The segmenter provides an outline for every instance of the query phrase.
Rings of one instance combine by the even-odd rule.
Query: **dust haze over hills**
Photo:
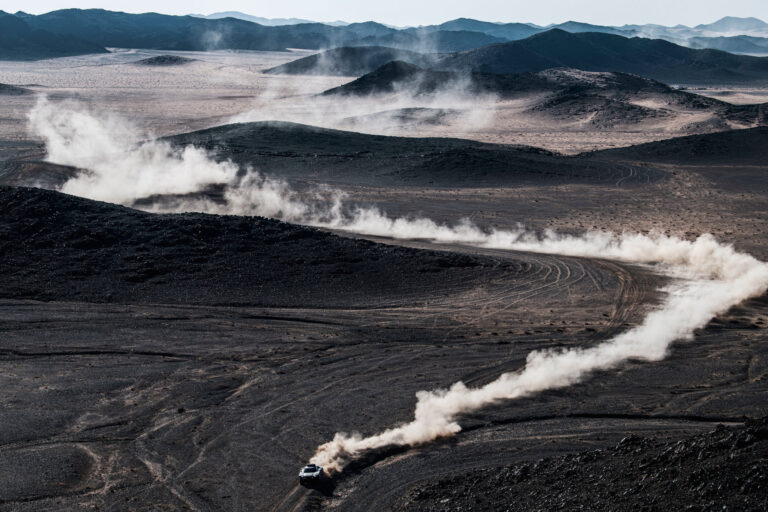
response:
[[[550,27],[460,19],[429,27],[393,28],[375,22],[324,24],[298,19],[264,20],[233,12],[201,17],[69,9],[36,16],[20,13],[7,17],[29,37],[67,43],[87,34],[83,54],[45,60],[43,52],[0,63],[0,370],[5,377],[0,393],[0,508],[16,511],[73,509],[191,510],[514,510],[531,508],[652,510],[666,503],[701,510],[765,509],[768,367],[768,59],[686,46],[761,44],[765,27],[761,20],[728,18],[699,27],[597,26],[573,21]],[[300,486],[296,472],[309,461],[325,466],[324,481]]]
[[[746,105],[734,105],[718,100],[674,89],[660,82],[623,73],[587,72],[569,68],[556,68],[534,73],[507,74],[445,72],[423,69],[405,62],[391,62],[378,69],[342,86],[325,91],[322,95],[359,97],[392,94],[401,92],[418,96],[430,96],[445,91],[462,91],[468,95],[490,95],[505,100],[534,97],[527,105],[526,114],[565,120],[588,117],[594,128],[609,128],[617,124],[632,125],[652,119],[675,118],[676,111],[683,110],[711,114],[708,121],[713,126],[759,126],[768,123],[768,104]]]

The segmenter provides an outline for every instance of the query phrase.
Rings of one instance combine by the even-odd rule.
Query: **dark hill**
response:
[[[494,261],[454,254],[402,248],[337,236],[314,229],[261,218],[205,215],[201,214],[157,215],[40,189],[0,187],[0,274],[2,298],[68,301],[139,303],[228,304],[303,307],[362,307],[368,305],[415,303],[429,288],[447,280],[458,283],[482,280],[509,270]]]
[[[357,44],[366,45],[373,45],[414,50],[422,52],[448,53],[468,50],[492,44],[506,41],[507,39],[492,36],[481,32],[469,31],[449,31],[445,30],[431,31],[418,30],[413,32],[403,31],[396,31],[389,34],[372,38],[364,38]]]
[[[768,82],[768,58],[763,58],[735,55],[715,50],[696,50],[676,45],[667,41],[624,37],[610,34],[594,33],[582,33],[574,34],[555,29],[523,40],[489,46],[445,57],[436,67],[443,70],[465,70],[501,74],[542,71],[549,68],[568,67],[591,71],[615,71],[635,74],[670,83],[741,83],[753,81]]]
[[[496,468],[486,468],[454,473],[439,479],[432,478],[413,486],[391,510],[403,512],[430,510],[460,511],[541,510],[579,510],[625,512],[661,510],[718,511],[735,509],[752,512],[765,511],[768,507],[768,495],[765,491],[768,474],[768,417],[734,428],[720,426],[708,433],[673,442],[628,435],[614,447]]]
[[[570,120],[592,116],[589,123],[596,128],[608,128],[620,124],[625,125],[674,117],[679,112],[712,114],[707,124],[714,129],[722,130],[737,127],[749,128],[768,124],[768,104],[735,105],[712,98],[672,88],[660,82],[630,74],[610,72],[588,72],[571,69],[551,69],[531,75],[545,82],[546,86],[539,86],[539,90],[548,90],[554,93],[530,107],[530,112],[547,114],[563,120]],[[535,91],[535,80],[530,91]]]
[[[675,138],[640,145],[597,152],[588,157],[608,163],[615,162],[625,166],[631,162],[641,162],[645,165],[679,166],[685,168],[686,172],[693,172],[702,176],[719,190],[734,193],[764,196],[768,193],[768,127],[737,130]],[[759,216],[766,209],[759,207],[751,212]]]
[[[673,93],[669,86],[653,80],[623,73],[591,73],[568,69],[554,69],[536,73],[524,73],[504,75],[487,73],[435,71],[427,69],[405,62],[393,61],[351,82],[324,92],[323,94],[364,95],[387,93],[406,88],[416,94],[428,94],[440,89],[451,90],[461,90],[475,94],[489,93],[505,97],[511,97],[523,94],[546,92],[559,92],[573,95],[597,91],[618,95],[642,92],[649,93]]]
[[[26,20],[0,11],[0,60],[35,60],[95,53],[107,53],[106,49],[102,46],[84,41],[73,35],[62,35],[31,27]]]
[[[392,61],[365,75],[347,84],[325,91],[322,95],[350,95],[363,96],[393,92],[401,88],[407,88],[415,94],[421,94],[434,92],[442,86],[448,86],[458,78],[459,73],[431,71],[403,61]]]
[[[152,57],[133,62],[137,65],[148,66],[174,66],[183,65],[199,61],[196,59],[192,59],[184,57],[172,55],[162,55],[158,56]]]
[[[267,73],[276,74],[309,74],[339,76],[359,76],[370,72],[391,61],[402,61],[417,65],[430,65],[434,60],[429,56],[405,50],[383,47],[371,46],[369,47],[346,47],[330,50],[303,58],[266,70]]]
[[[353,32],[361,38],[385,36],[395,32],[397,32],[397,30],[376,22],[368,21],[369,22],[352,23],[344,27],[345,29]]]
[[[372,135],[280,122],[260,122],[228,125],[171,137],[168,141],[177,145],[195,144],[212,152],[219,158],[232,160],[240,164],[262,168],[287,179],[308,179],[324,183],[393,186],[515,186],[529,184],[547,185],[567,183],[614,184],[620,182],[628,186],[664,178],[666,173],[650,168],[629,167],[613,162],[603,163],[580,158],[559,156],[537,148],[488,144],[459,139],[395,137]]]
[[[573,21],[569,21],[546,28],[547,30],[554,29],[558,29],[573,33],[593,32],[596,33],[605,33],[624,36],[632,35],[629,31],[623,30],[613,27],[603,26]]]
[[[607,150],[596,153],[596,155],[602,157],[682,164],[728,164],[765,165],[768,160],[768,126],[742,130],[734,130],[717,133],[687,136],[623,148]]]
[[[65,182],[77,176],[82,171],[75,167],[56,164],[23,158],[18,159],[12,158],[8,160],[0,160],[0,185],[6,185],[24,187],[36,187],[41,186],[54,189],[63,186]]]
[[[526,38],[542,31],[543,29],[522,23],[494,23],[465,18],[460,18],[437,25],[422,28],[426,30],[466,31],[481,32],[496,37],[511,40],[517,40]]]
[[[351,82],[324,92],[324,95],[364,96],[397,92],[415,95],[426,95],[441,92],[457,92],[470,95],[491,94],[503,99],[529,97],[531,102],[528,112],[538,116],[549,116],[565,122],[587,120],[594,129],[609,129],[617,125],[628,125],[675,117],[675,112],[710,113],[709,125],[722,130],[734,127],[752,127],[768,124],[768,105],[734,105],[715,99],[677,90],[657,81],[625,73],[591,72],[565,68],[552,69],[536,73],[524,73],[508,75],[481,73],[448,72],[427,70],[411,64],[396,61],[388,64]]]
[[[30,90],[25,88],[7,84],[0,83],[0,96],[15,96],[32,94],[33,92]]]

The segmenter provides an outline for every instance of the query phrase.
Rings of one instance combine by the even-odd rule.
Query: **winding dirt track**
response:
[[[443,250],[480,253],[515,270],[496,279],[462,283],[432,283],[422,303],[404,307],[324,309],[195,307],[155,305],[108,305],[0,301],[0,362],[3,378],[0,467],[11,462],[16,471],[0,476],[0,507],[4,510],[51,510],[94,507],[101,510],[156,510],[163,507],[194,510],[299,510],[321,506],[349,510],[384,508],[420,479],[613,443],[631,431],[672,436],[710,428],[712,422],[742,415],[762,389],[763,362],[751,360],[746,379],[713,381],[706,362],[717,346],[719,366],[741,374],[743,351],[735,350],[745,342],[740,330],[732,330],[729,345],[702,337],[683,354],[656,365],[630,364],[622,370],[601,374],[579,386],[499,405],[462,419],[463,432],[455,438],[409,450],[373,454],[338,478],[325,493],[297,486],[296,473],[318,446],[339,431],[357,430],[367,435],[411,418],[417,390],[445,387],[458,380],[478,386],[522,365],[531,349],[593,344],[640,320],[648,306],[656,301],[661,280],[647,270],[603,261],[440,245]],[[690,400],[670,401],[671,393],[696,393],[696,408]],[[36,477],[41,472],[61,485],[50,489]],[[739,404],[727,397],[736,389],[745,396]],[[706,383],[707,389],[691,389],[691,382]],[[409,246],[435,246],[410,241]]]
[[[513,252],[509,251],[442,245],[443,249],[523,262],[527,271],[525,280],[517,280],[513,285],[462,300],[451,314],[462,325],[501,325],[505,329],[520,322],[521,309],[530,309],[529,315],[541,314],[547,306],[558,307],[560,325],[579,325],[579,333],[569,333],[585,344],[609,338],[629,322],[639,320],[644,310],[655,298],[659,279],[648,272],[606,261]],[[339,510],[359,510],[364,503],[367,510],[383,510],[411,486],[420,480],[473,468],[500,465],[548,452],[573,451],[594,445],[595,431],[605,430],[601,419],[591,419],[590,426],[573,433],[571,420],[525,420],[511,432],[499,431],[499,426],[475,424],[454,439],[407,450],[396,450],[396,455],[378,460],[377,456],[337,478],[339,486],[332,499],[323,500],[323,491],[314,491],[297,486],[291,488],[271,510],[300,510],[316,508],[320,504]],[[521,365],[525,354],[517,354],[518,362],[512,364],[508,358],[488,358],[478,365],[469,364],[460,379],[469,385],[481,385]],[[568,329],[530,329],[517,333],[534,337],[532,348],[537,348],[549,342],[567,343],[562,336]],[[599,328],[582,329],[582,320],[569,306],[584,303],[585,299],[591,303],[587,311],[597,311],[601,306],[610,312],[601,315]],[[421,248],[434,248],[434,244],[409,241],[394,241],[372,237],[372,240]],[[555,449],[543,445],[555,438],[569,438],[568,443],[559,443]],[[554,309],[532,323],[544,328]],[[615,421],[614,430],[626,431],[626,421]],[[531,448],[528,437],[535,437],[541,440]],[[468,352],[458,357],[471,361],[470,346]],[[664,424],[666,428],[685,429],[677,424],[673,426]],[[527,445],[522,451],[512,453],[511,445],[518,450]],[[451,329],[444,340],[456,333]],[[506,330],[505,338],[516,332]],[[564,314],[568,309],[572,317]]]
[[[130,503],[164,503],[211,511],[226,503],[235,509],[251,509],[255,499],[269,509],[292,509],[315,496],[295,486],[295,472],[319,444],[339,430],[375,431],[410,417],[415,391],[449,385],[460,378],[472,383],[493,379],[500,371],[517,367],[530,349],[554,343],[586,343],[616,328],[652,297],[655,279],[640,271],[623,269],[607,263],[540,255],[442,247],[446,250],[477,252],[514,263],[515,274],[477,283],[436,283],[424,303],[410,307],[333,310],[260,309],[138,305],[130,306],[3,301],[0,311],[5,342],[2,347],[4,374],[17,376],[2,391],[14,420],[2,429],[6,453],[30,451],[52,460],[50,471],[57,473],[53,446],[75,446],[86,455],[66,488],[52,494],[35,487],[32,467],[20,469],[0,496],[4,509],[44,509],[65,498],[69,504],[107,506],[119,495]],[[585,308],[607,313],[591,326],[586,332],[582,318]],[[37,427],[44,416],[46,428]],[[555,311],[558,325],[550,321]]]
[[[618,413],[614,410],[587,407],[587,412],[579,412],[581,401],[576,405],[568,390],[546,393],[542,400],[546,413],[536,404],[537,398],[518,401],[521,406],[517,411],[514,403],[500,405],[461,421],[465,429],[454,438],[410,449],[396,449],[373,455],[336,477],[333,490],[314,491],[295,486],[271,510],[309,510],[321,507],[332,510],[388,510],[418,482],[437,479],[477,468],[501,466],[515,462],[598,448],[615,444],[630,433],[672,438],[712,429],[715,423],[738,423],[738,416],[700,416],[682,411],[666,415],[639,411]],[[518,287],[489,302],[493,305],[491,315],[502,314],[523,300],[536,301],[538,294],[547,294],[554,290],[572,297],[571,287],[585,281],[591,282],[593,298],[607,292],[612,294],[614,307],[599,330],[581,339],[584,344],[604,341],[638,319],[654,299],[659,280],[638,269],[606,261],[525,255],[546,261],[544,278],[535,284]],[[466,384],[481,385],[516,366],[505,360],[484,365],[482,369],[467,373],[462,379]],[[602,391],[606,396],[593,398],[610,402],[612,394],[625,393],[624,402],[630,402],[638,397],[627,387],[587,383],[585,387]],[[521,256],[503,251],[479,251],[500,258]],[[553,407],[547,407],[553,396],[557,398],[556,412],[547,414]],[[605,275],[612,274],[616,281],[605,287]],[[675,385],[671,382],[658,382],[659,388]],[[481,308],[476,318],[482,318],[486,310]],[[582,390],[575,395],[590,395]],[[462,246],[452,250],[467,251]]]

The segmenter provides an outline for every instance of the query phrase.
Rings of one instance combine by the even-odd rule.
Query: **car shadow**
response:
[[[331,497],[336,487],[336,483],[334,479],[326,477],[317,481],[311,482],[305,482],[300,484],[306,488],[311,489],[318,492],[327,497]]]

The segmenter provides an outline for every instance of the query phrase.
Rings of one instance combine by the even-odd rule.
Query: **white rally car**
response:
[[[318,482],[323,479],[324,473],[323,467],[319,466],[315,464],[307,464],[299,473],[299,480],[300,484],[304,485]]]

